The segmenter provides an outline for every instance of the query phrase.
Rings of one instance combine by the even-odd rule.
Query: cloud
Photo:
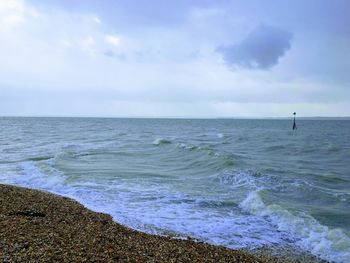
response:
[[[159,115],[188,116],[192,114],[197,116],[272,115],[289,113],[295,110],[302,112],[294,103],[305,104],[305,112],[321,114],[315,104],[324,105],[329,115],[350,112],[349,106],[336,110],[335,103],[349,104],[350,94],[344,82],[339,79],[339,71],[346,73],[348,68],[349,40],[342,37],[340,42],[335,31],[323,33],[324,27],[312,27],[294,17],[285,22],[287,16],[286,12],[278,12],[279,17],[275,19],[258,7],[251,12],[239,6],[230,7],[214,4],[208,7],[189,7],[182,21],[155,21],[148,16],[132,22],[131,11],[123,16],[117,16],[111,6],[112,2],[102,5],[96,0],[104,9],[89,10],[87,5],[72,5],[67,2],[67,8],[53,6],[40,0],[0,0],[0,102],[1,115],[8,114],[95,115],[104,116],[110,114],[155,116]],[[276,70],[230,70],[230,66],[252,69],[269,69],[281,61]],[[1,24],[1,17],[10,22],[9,13],[22,18],[17,22]],[[278,27],[265,26],[255,27],[267,20]],[[292,34],[281,29],[292,28],[296,38],[292,40]],[[309,26],[307,31],[300,26]],[[285,105],[285,111],[278,105]],[[4,3],[17,3],[12,6]],[[221,45],[217,52],[212,52]],[[61,104],[67,105],[63,110]],[[261,7],[269,7],[265,3]],[[33,2],[39,3],[33,7]]]
[[[83,39],[82,40],[82,45],[88,47],[92,46],[93,44],[94,46],[95,41],[93,37],[91,36],[89,36]]]
[[[1,1],[0,2],[0,29],[4,27],[10,27],[15,26],[19,24],[25,20],[24,14],[25,10],[24,6],[21,1],[15,0],[3,0]]]
[[[96,42],[94,37],[92,36],[88,36],[83,38],[80,40],[80,45],[81,49],[91,55],[94,55],[95,51],[95,46]]]
[[[268,69],[278,64],[279,60],[291,47],[292,34],[282,29],[270,26],[262,25],[257,28],[248,34],[244,40],[240,43],[226,46],[222,46],[217,49],[218,52],[222,54],[224,61],[229,65],[252,69]]]
[[[72,45],[71,41],[64,39],[60,40],[59,42],[63,47],[67,48],[72,47]]]
[[[101,24],[101,21],[99,17],[97,16],[95,16],[92,18],[94,20],[92,21],[98,24]]]
[[[108,50],[104,52],[104,55],[108,57],[114,57],[115,55],[115,54],[112,50]]]
[[[114,35],[106,35],[105,40],[107,43],[113,46],[119,46],[121,41],[119,37]]]
[[[126,61],[126,55],[122,53],[118,53],[118,54],[111,50],[106,50],[103,54],[108,57],[111,58],[115,58],[121,61]]]

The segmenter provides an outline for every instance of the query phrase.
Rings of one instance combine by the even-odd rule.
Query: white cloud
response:
[[[101,21],[99,17],[97,16],[95,16],[92,18],[93,22],[94,22],[98,24],[101,24]]]
[[[120,45],[121,41],[120,37],[119,37],[115,35],[106,35],[105,39],[106,43],[110,44],[111,45],[116,47]]]
[[[25,22],[30,19],[38,17],[38,11],[34,8],[26,4],[24,1],[20,0],[0,0],[0,31],[9,30],[24,23]]]
[[[65,47],[68,48],[73,46],[72,42],[68,40],[64,39],[63,39],[59,41],[60,44]]]
[[[83,43],[81,44],[85,47],[90,47],[94,45],[95,44],[95,40],[92,36],[88,36],[88,37],[83,38],[81,43]]]
[[[6,28],[15,26],[19,24],[25,20],[25,8],[23,2],[19,0],[1,0],[0,3],[0,29],[3,28],[7,29]]]
[[[24,10],[24,6],[22,1],[18,0],[1,0],[0,5],[0,14],[2,14],[10,12],[23,12]]]
[[[96,42],[94,37],[92,36],[88,36],[83,38],[79,41],[80,43],[81,49],[86,52],[90,55],[95,55],[95,44]]]

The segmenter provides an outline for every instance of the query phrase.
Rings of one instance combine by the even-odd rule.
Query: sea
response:
[[[291,248],[296,251],[304,251],[330,262],[350,262],[350,119],[297,119],[297,129],[292,131],[293,119],[164,119],[92,118],[0,117],[0,183],[39,189],[73,198],[92,210],[110,214],[115,221],[134,229],[149,233],[184,238],[190,237],[197,240],[232,248],[253,250],[266,247]]]

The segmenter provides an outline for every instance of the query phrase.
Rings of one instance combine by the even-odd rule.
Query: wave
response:
[[[158,138],[154,140],[153,143],[153,144],[158,146],[160,145],[167,144],[171,144],[172,142],[172,141],[162,138]]]
[[[107,142],[103,143],[98,143],[100,144],[92,143],[68,143],[63,145],[62,148],[63,152],[68,153],[78,153],[87,151],[92,150],[104,148],[106,143],[108,143],[110,142]]]
[[[212,156],[222,161],[221,162],[216,164],[220,165],[222,164],[224,165],[220,168],[224,167],[233,166],[235,163],[232,157],[218,152],[211,148],[207,147],[203,147],[189,144],[183,143],[178,143],[176,146],[176,148],[191,151],[195,151],[205,153],[209,156]]]
[[[44,161],[49,160],[55,157],[56,156],[36,156],[38,157],[33,157],[23,160],[26,161]]]
[[[222,185],[223,184],[228,185],[236,189],[242,187],[244,187],[250,190],[255,190],[265,185],[274,180],[273,176],[262,174],[257,171],[249,170],[225,170],[225,171],[219,174],[216,179],[218,179]]]
[[[338,145],[332,144],[328,144],[330,145],[327,145],[327,149],[329,153],[332,153],[341,151],[343,149]]]
[[[274,224],[277,226],[279,231],[285,231],[289,233],[297,239],[296,244],[301,248],[308,251],[322,259],[334,262],[350,262],[350,238],[340,229],[332,229],[326,226],[320,224],[317,220],[310,216],[303,213],[291,212],[275,204],[266,205],[261,196],[263,189],[250,192],[248,195],[239,205],[245,212],[267,218]]]
[[[58,189],[63,189],[62,187],[66,179],[66,178],[62,173],[50,166],[45,166],[45,172],[43,172],[37,167],[33,161],[29,161],[21,163],[21,171],[17,175],[12,178],[12,182],[18,185],[37,188],[48,191],[57,192]]]
[[[118,221],[139,230],[151,233],[159,233],[173,231],[181,235],[190,235],[212,243],[225,245],[233,248],[244,247],[259,247],[263,245],[278,244],[291,237],[295,238],[297,246],[327,260],[338,262],[348,262],[350,255],[350,239],[341,229],[331,229],[322,225],[309,215],[292,213],[275,204],[266,205],[261,195],[263,190],[262,186],[267,178],[265,175],[252,171],[245,171],[227,172],[217,176],[221,183],[233,186],[237,189],[243,186],[248,188],[248,194],[240,203],[231,200],[201,199],[176,194],[171,197],[170,192],[158,193],[156,197],[150,194],[151,199],[144,199],[146,206],[129,208],[125,204],[128,199],[135,196],[134,192],[119,194],[118,199],[123,198],[124,204],[117,204],[115,199],[106,199],[106,185],[100,185],[103,189],[97,189],[98,185],[92,181],[70,184],[68,178],[59,171],[50,166],[43,169],[39,168],[35,162],[31,161],[22,164],[23,173],[11,180],[18,185],[37,188],[74,198],[96,211],[109,213]],[[208,214],[219,208],[223,209],[228,208],[233,212],[232,216],[223,218],[220,214]],[[245,214],[235,213],[236,209],[244,210]],[[174,224],[174,220],[180,216],[181,220]],[[148,196],[147,192],[143,192],[144,197]],[[159,207],[153,212],[154,205]],[[211,226],[214,221],[217,227]],[[257,241],[256,236],[262,237]],[[160,190],[154,189],[152,193]],[[142,192],[136,189],[132,190]],[[285,233],[289,233],[287,237]]]
[[[284,145],[273,145],[268,147],[267,146],[266,151],[278,151],[286,149],[289,149]]]
[[[176,146],[177,148],[189,150],[195,150],[199,149],[200,151],[201,147],[200,146],[190,145],[188,145],[184,143],[178,143]]]
[[[293,191],[303,191],[306,186],[306,182],[298,180],[294,182],[287,182],[282,179],[269,175],[262,174],[258,172],[241,170],[242,171],[227,171],[221,174],[216,177],[222,184],[231,186],[236,191],[240,191],[245,188],[245,198],[239,202],[239,207],[245,212],[263,218],[264,218],[276,226],[278,231],[288,233],[288,237],[295,239],[294,243],[302,250],[308,251],[314,255],[326,260],[333,262],[350,262],[350,238],[343,230],[336,228],[331,228],[321,224],[313,217],[305,213],[290,211],[276,204],[268,204],[263,198],[263,194],[266,190],[270,191],[274,189],[279,192],[286,186],[289,190],[294,189]],[[328,194],[333,195],[338,193],[329,192],[329,189],[324,189],[313,185],[307,184],[308,192],[311,188],[317,191],[321,190]]]
[[[346,198],[346,197],[350,199],[350,193],[346,190],[337,189],[333,189],[316,185],[316,184],[301,179],[296,179],[290,186],[295,187],[301,189],[305,191],[310,191],[310,189],[316,190],[324,195],[334,196],[337,197],[341,196],[342,198]],[[322,180],[330,182],[342,183],[346,183],[349,181],[338,177],[334,175],[327,175],[327,177],[323,176]],[[320,177],[320,175],[314,174],[316,175]]]
[[[208,197],[199,197],[172,191],[163,185],[154,184],[150,187],[145,188],[141,182],[131,185],[127,182],[120,181],[116,182],[102,182],[97,179],[71,181],[69,176],[54,168],[49,165],[32,162],[26,162],[21,165],[22,171],[15,176],[11,177],[12,184],[43,190],[73,198],[94,211],[107,213],[113,216],[114,220],[135,229],[149,233],[158,234],[173,232],[180,236],[185,237],[189,235],[214,244],[227,246],[232,248],[255,247],[272,244],[278,244],[282,239],[280,233],[275,233],[272,225],[260,218],[239,213],[238,203],[228,199],[219,200]],[[219,210],[228,210],[229,214],[224,216]],[[139,200],[135,205],[135,196],[138,196]],[[264,237],[258,240],[256,236]],[[139,205],[141,201],[144,205]]]
[[[0,164],[3,164],[18,163],[30,161],[35,161],[33,162],[41,161],[45,161],[55,158],[55,156],[35,156],[33,157],[29,157],[25,159],[15,160],[10,160],[0,161]]]

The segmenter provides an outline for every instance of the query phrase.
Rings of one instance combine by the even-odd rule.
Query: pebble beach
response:
[[[211,245],[191,240],[183,240],[147,234],[130,229],[113,221],[110,215],[91,211],[72,199],[36,190],[6,185],[0,185],[0,262],[7,262],[270,262],[274,259],[259,258],[242,251],[231,250],[223,247]]]

